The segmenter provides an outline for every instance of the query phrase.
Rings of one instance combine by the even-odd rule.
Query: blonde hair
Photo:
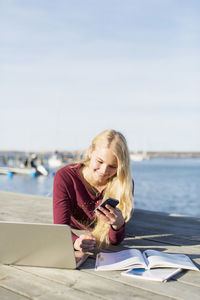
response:
[[[116,175],[110,178],[105,189],[104,194],[103,200],[109,197],[117,198],[120,202],[118,206],[121,211],[126,223],[130,219],[133,209],[133,184],[130,167],[130,162],[128,146],[125,137],[121,133],[111,129],[102,132],[94,138],[91,145],[85,155],[84,165],[88,166],[90,159],[90,152],[95,150],[97,146],[104,147],[111,149],[113,153],[117,159],[118,166]],[[99,218],[97,218],[95,227],[92,232],[93,236],[95,236],[97,241],[98,247],[105,246],[109,246],[109,233],[110,225],[105,223]]]

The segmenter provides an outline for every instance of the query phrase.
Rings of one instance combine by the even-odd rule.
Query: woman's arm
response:
[[[125,222],[120,209],[111,207],[110,205],[106,205],[106,209],[105,209],[102,207],[99,208],[99,212],[97,209],[96,214],[99,218],[100,218],[106,223],[110,225],[109,235],[109,239],[111,244],[118,244],[124,239],[125,235]]]
[[[69,195],[67,185],[71,183],[68,182],[68,184],[59,171],[55,174],[54,180],[53,197],[53,210],[54,224],[66,224],[70,226],[72,200]],[[72,232],[72,238],[75,250],[78,250],[84,252],[90,251],[94,250],[95,240],[91,234],[87,235],[82,235],[79,237]]]
[[[124,218],[123,218],[121,210],[117,208],[113,208],[112,206],[108,205],[106,205],[107,210],[102,207],[99,208],[99,211],[102,211],[103,213],[96,211],[96,215],[101,218],[104,222],[110,225],[109,235],[109,239],[110,243],[115,245],[121,243],[123,240],[125,236],[125,232],[126,226]],[[134,182],[132,179],[132,193],[134,197]]]
[[[65,224],[70,226],[71,214],[71,200],[68,194],[67,188],[67,184],[61,173],[62,172],[57,171],[54,178],[53,195],[53,212],[54,224]],[[72,237],[73,243],[75,242],[78,237],[73,233],[72,232]]]
[[[53,194],[53,211],[54,223],[57,224],[65,224],[69,225],[70,224],[71,214],[71,201],[69,196],[67,192],[66,183],[63,177],[60,173],[61,172],[56,172],[54,179]]]

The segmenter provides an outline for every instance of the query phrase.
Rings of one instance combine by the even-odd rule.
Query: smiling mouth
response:
[[[101,178],[104,178],[108,176],[107,174],[99,174],[97,175]]]

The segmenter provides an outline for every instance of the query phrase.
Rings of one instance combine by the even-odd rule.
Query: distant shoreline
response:
[[[200,152],[195,152],[197,151],[191,152],[187,152],[167,151],[151,151],[143,153],[143,151],[138,151],[136,154],[140,155],[144,155],[144,156],[149,158],[160,157],[174,157],[174,158],[178,157],[187,158],[191,158],[200,157]],[[23,151],[12,151],[8,150],[6,151],[0,150],[0,155],[28,155],[34,153],[40,156],[47,155],[49,156],[53,154],[53,152],[51,151],[27,151],[29,152]],[[78,156],[83,154],[85,152],[83,151],[59,151],[60,154],[67,155]],[[134,154],[136,153],[132,151],[130,151],[130,154]]]
[[[151,157],[200,157],[200,152],[166,152],[162,151],[164,152],[147,152],[147,155]]]

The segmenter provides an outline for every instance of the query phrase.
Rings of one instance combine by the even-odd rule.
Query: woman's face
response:
[[[111,150],[111,149],[103,147],[97,147],[91,154],[90,159],[89,168],[94,181],[98,184],[103,185],[107,183],[108,179],[115,175],[117,172],[118,165],[117,163],[117,159],[116,157]]]

